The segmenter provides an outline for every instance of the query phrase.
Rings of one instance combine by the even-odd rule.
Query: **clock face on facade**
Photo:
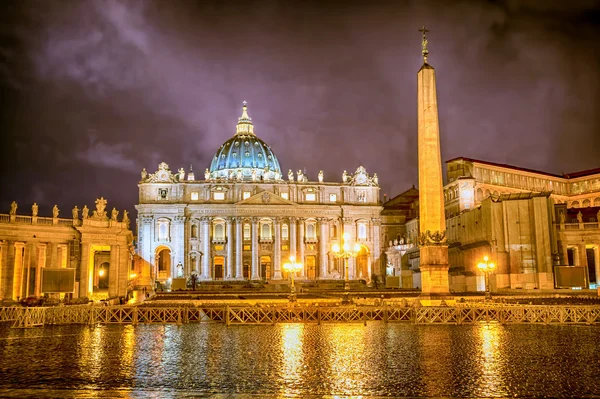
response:
[[[363,174],[358,174],[356,178],[356,183],[358,184],[362,184],[366,183],[366,179],[367,179],[365,175]]]
[[[163,180],[166,180],[168,176],[166,172],[162,172],[159,174],[159,178]]]

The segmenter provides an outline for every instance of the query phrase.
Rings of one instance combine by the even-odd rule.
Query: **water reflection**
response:
[[[281,347],[282,365],[280,375],[283,383],[281,386],[281,393],[299,393],[298,386],[302,385],[303,350],[304,324],[289,324],[285,325],[279,325],[281,332]]]
[[[62,326],[17,331],[0,325],[0,397],[44,397],[40,393],[54,392],[52,396],[75,397],[246,397],[252,394],[265,397],[351,397],[418,397],[431,396],[454,397],[591,396],[600,394],[600,359],[595,346],[600,339],[600,328],[584,326],[540,326],[534,325],[504,326],[499,325],[425,326],[401,324],[367,323],[369,325],[355,324],[244,326],[228,326],[217,324],[157,325]]]
[[[481,378],[479,385],[478,395],[487,397],[492,396],[506,396],[508,395],[503,378],[505,365],[502,361],[502,353],[501,349],[503,328],[500,324],[488,324],[479,327],[480,348],[480,352],[478,356],[479,374]]]

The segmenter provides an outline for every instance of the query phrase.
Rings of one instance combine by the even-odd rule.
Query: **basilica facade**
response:
[[[360,250],[350,254],[347,279],[371,281],[373,275],[381,275],[380,256],[380,214],[378,175],[371,176],[361,165],[352,173],[342,172],[340,182],[324,182],[322,170],[314,180],[300,171],[283,171],[272,148],[255,134],[253,123],[245,103],[234,134],[217,149],[210,166],[198,178],[191,170],[187,172],[182,168],[175,172],[163,161],[154,173],[143,171],[139,185],[138,222],[138,254],[144,265],[140,269],[149,271],[145,279],[159,282],[196,275],[200,281],[223,280],[251,280],[274,281],[288,279],[282,264],[291,261],[302,264],[296,278],[308,280],[327,279],[346,279],[344,261],[331,251],[334,244],[359,244]]]

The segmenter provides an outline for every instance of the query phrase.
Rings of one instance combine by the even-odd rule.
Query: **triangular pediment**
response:
[[[268,191],[261,191],[244,200],[237,202],[236,205],[297,205],[296,203],[289,200],[285,199],[278,195]]]

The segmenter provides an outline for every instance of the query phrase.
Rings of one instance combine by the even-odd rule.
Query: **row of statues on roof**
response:
[[[158,165],[158,169],[154,174],[149,174],[144,167],[141,172],[141,182],[168,182],[172,183],[184,181],[186,177],[184,169],[180,168],[177,174],[172,174],[167,164],[162,162]],[[362,165],[359,167],[354,174],[350,174],[344,169],[342,176],[342,183],[346,184],[369,185],[379,185],[378,178],[376,172],[371,178]],[[264,169],[252,168],[250,177],[252,181],[256,182],[261,181],[274,181],[278,182],[283,180],[283,176],[278,169],[272,170],[266,165]],[[204,179],[208,181],[221,179],[232,181],[240,181],[244,180],[244,173],[242,168],[228,170],[226,175],[213,177],[213,175],[207,167],[204,173]],[[297,181],[303,183],[308,182],[308,177],[302,170],[298,170],[294,177],[294,172],[290,169],[287,174],[289,182]],[[323,183],[324,179],[324,172],[320,170],[317,177],[319,183]],[[194,175],[190,165],[190,172],[188,173],[187,180],[194,180]]]
[[[89,208],[85,204],[82,210],[82,219],[86,219],[90,218],[97,219],[107,219],[106,205],[107,201],[102,197],[95,200],[96,208],[93,212],[91,217],[89,213]],[[10,216],[16,216],[18,206],[15,200],[10,205]],[[39,206],[34,202],[31,208],[32,214],[33,217],[37,217]],[[113,221],[117,221],[119,215],[119,211],[113,208],[110,219]],[[72,218],[79,220],[79,209],[76,205],[72,210]],[[124,209],[123,214],[122,222],[129,224],[130,222],[128,211]],[[60,210],[57,205],[53,205],[52,216],[54,218],[58,218]]]

